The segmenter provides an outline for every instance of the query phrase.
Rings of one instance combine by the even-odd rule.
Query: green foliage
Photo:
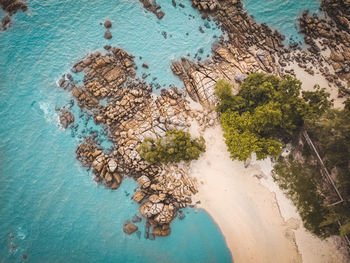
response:
[[[349,222],[345,224],[340,227],[340,235],[342,236],[350,234],[350,222]]]
[[[309,103],[309,108],[308,117],[309,119],[316,118],[319,116],[323,113],[333,105],[333,100],[329,100],[330,94],[325,91],[325,88],[320,88],[319,84],[314,86],[315,91],[302,91],[302,95],[305,101]]]
[[[329,189],[324,186],[319,167],[315,161],[309,161],[312,157],[303,148],[303,156],[304,162],[300,162],[292,161],[287,159],[281,160],[276,164],[274,172],[274,178],[280,186],[292,200],[298,209],[307,229],[319,236],[324,237],[333,234],[345,235],[350,233],[350,173],[349,169],[350,165],[350,115],[348,110],[343,110],[329,109],[319,117],[315,119],[311,119],[307,121],[307,128],[311,137],[316,145],[327,168],[336,179],[336,185],[345,201],[331,207],[325,206],[321,192],[327,196],[331,194]],[[343,225],[339,228],[338,221]]]
[[[350,163],[350,115],[348,110],[338,110],[334,109],[328,111],[319,118],[313,121],[308,123],[308,127],[311,136],[316,142],[321,151],[324,158],[326,167],[330,170],[337,168],[339,186],[340,190],[349,197],[350,202],[350,169],[349,171]]]
[[[233,86],[224,80],[220,80],[216,83],[215,92],[220,101],[215,110],[221,113],[221,123],[223,128],[226,141],[232,159],[245,160],[251,156],[251,153],[255,152],[258,159],[263,159],[270,155],[276,156],[280,154],[282,149],[282,140],[288,140],[300,130],[304,123],[305,119],[317,116],[325,111],[332,104],[328,100],[329,95],[322,89],[316,86],[314,92],[303,92],[303,96],[300,96],[301,85],[300,81],[289,76],[282,79],[272,75],[268,75],[261,73],[250,74],[242,84],[237,95],[233,95]]]
[[[203,137],[197,138],[192,141],[190,134],[181,130],[173,130],[167,132],[165,136],[154,141],[154,140],[147,137],[138,149],[140,156],[150,163],[160,163],[179,162],[183,160],[187,162],[199,158],[201,152],[205,152],[205,141]]]
[[[281,158],[274,167],[273,176],[274,179],[285,193],[292,201],[296,207],[303,221],[305,228],[320,237],[326,237],[337,232],[337,228],[334,225],[334,218],[329,216],[329,210],[324,204],[324,198],[318,190],[317,183],[320,179],[320,172],[319,167],[308,163],[302,164],[296,161]]]
[[[344,103],[344,109],[348,111],[350,111],[350,99],[348,98]]]

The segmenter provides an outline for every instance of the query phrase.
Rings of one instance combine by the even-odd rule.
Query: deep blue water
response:
[[[298,19],[304,10],[308,10],[312,13],[319,13],[320,0],[263,0],[259,1],[255,0],[242,0],[244,8],[246,9],[249,15],[253,15],[255,20],[259,23],[265,23],[282,33],[286,38],[285,42],[288,44],[296,42],[302,45],[304,44],[303,35],[298,33],[299,32]]]
[[[144,222],[140,223],[141,238],[136,235],[128,236],[122,232],[122,224],[138,212],[138,205],[130,200],[137,183],[126,179],[117,191],[112,191],[98,185],[92,180],[93,176],[86,171],[75,158],[75,149],[84,135],[88,135],[91,129],[99,133],[99,137],[105,147],[110,145],[103,135],[101,127],[97,127],[87,116],[81,116],[77,106],[72,107],[78,125],[77,129],[61,130],[58,125],[55,107],[69,104],[72,98],[67,92],[57,88],[56,81],[87,53],[102,48],[105,44],[116,45],[135,55],[135,60],[139,68],[138,74],[147,73],[152,74],[145,80],[165,85],[174,84],[181,87],[181,82],[170,72],[171,61],[190,54],[191,59],[203,48],[202,59],[210,53],[211,45],[221,33],[212,22],[207,25],[190,5],[190,1],[183,1],[185,8],[174,8],[169,1],[158,1],[166,15],[160,22],[153,14],[144,11],[137,0],[112,1],[106,0],[54,1],[28,0],[29,8],[27,13],[20,12],[13,16],[13,25],[9,30],[0,33],[0,223],[0,262],[21,262],[23,253],[29,256],[26,262],[231,262],[231,256],[221,232],[211,218],[203,211],[185,210],[186,219],[172,222],[172,233],[169,237],[147,240],[143,238]],[[297,32],[284,25],[286,19],[293,23],[290,14],[301,13],[302,4],[293,4],[285,20],[285,12],[274,12],[269,16],[259,11],[274,8],[285,1],[247,1],[246,8],[255,15],[259,22],[268,22],[286,34],[298,38]],[[101,24],[106,18],[113,22],[111,42],[103,38],[105,30]],[[149,71],[140,67],[144,61],[150,66]],[[204,34],[200,33],[199,25],[205,30]],[[168,34],[166,40],[162,34],[163,30]],[[256,2],[259,8],[251,9]],[[5,15],[0,9],[0,19]],[[299,2],[307,3],[311,1],[304,0]]]

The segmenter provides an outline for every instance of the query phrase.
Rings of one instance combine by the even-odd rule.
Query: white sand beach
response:
[[[335,239],[324,241],[314,237],[303,228],[299,217],[295,211],[295,208],[279,189],[270,176],[271,164],[268,160],[263,162],[254,162],[247,169],[242,162],[232,161],[229,157],[220,126],[216,125],[215,127],[207,129],[204,134],[207,146],[207,150],[200,159],[191,163],[191,176],[198,179],[199,193],[194,197],[201,202],[199,207],[205,209],[217,223],[226,239],[227,244],[232,254],[234,262],[239,263],[303,262],[308,263],[333,263],[347,262],[345,256],[337,249]]]

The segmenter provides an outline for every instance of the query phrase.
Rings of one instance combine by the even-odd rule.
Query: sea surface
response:
[[[285,44],[297,43],[304,46],[303,34],[299,34],[300,27],[299,29],[298,18],[300,17],[304,10],[309,10],[310,14],[315,13],[320,14],[319,8],[320,6],[320,0],[251,0],[243,0],[243,7],[247,10],[248,14],[253,16],[255,20],[259,23],[265,23],[272,28],[277,30],[282,33],[285,37]]]
[[[123,223],[138,213],[138,204],[130,200],[137,183],[127,178],[116,192],[94,183],[92,174],[80,165],[75,158],[75,150],[84,136],[96,133],[102,145],[107,149],[111,146],[101,127],[95,125],[90,117],[80,112],[69,93],[56,87],[61,74],[68,73],[74,63],[96,49],[103,51],[102,47],[107,44],[119,47],[134,55],[139,69],[137,75],[150,74],[144,81],[166,88],[171,84],[182,87],[182,83],[170,71],[171,62],[183,56],[202,60],[210,56],[211,46],[222,34],[212,21],[202,20],[197,11],[192,8],[190,1],[175,1],[184,4],[186,8],[174,7],[170,1],[158,0],[166,16],[160,21],[153,14],[145,11],[137,0],[81,0],[69,1],[47,0],[28,0],[28,12],[19,12],[12,17],[12,27],[0,34],[0,262],[188,262],[231,262],[232,258],[221,232],[209,215],[202,210],[184,209],[186,217],[182,220],[176,219],[172,222],[172,234],[167,237],[148,240],[144,238],[144,220],[138,224],[140,232],[129,236],[122,232]],[[76,118],[75,126],[71,129],[63,130],[59,125],[56,107],[70,107]],[[263,7],[269,10],[286,1],[245,1],[247,9],[257,17]],[[107,19],[112,21],[112,41],[103,39],[105,30],[102,24]],[[298,37],[297,32],[273,23],[273,18],[265,17],[266,21],[286,34]],[[300,13],[309,1],[303,0],[304,5],[292,5],[292,14]],[[143,61],[150,65],[148,70],[141,68]],[[255,4],[260,6],[260,10],[249,9]],[[77,80],[83,78],[80,74],[73,77]],[[0,20],[4,14],[0,9]],[[199,26],[206,32],[200,33]],[[281,17],[274,13],[276,19]],[[275,4],[269,7],[268,2]]]

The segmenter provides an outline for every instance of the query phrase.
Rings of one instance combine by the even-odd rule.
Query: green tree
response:
[[[246,160],[254,151],[257,155],[257,159],[264,159],[268,155],[278,156],[282,149],[282,141],[289,141],[302,127],[306,118],[318,115],[325,111],[332,104],[328,100],[329,95],[324,90],[316,86],[316,90],[311,92],[305,92],[300,97],[301,82],[290,76],[286,76],[283,80],[275,76],[261,73],[249,74],[247,79],[241,85],[237,94],[233,95],[233,86],[229,83],[223,80],[219,80],[216,84],[215,89],[215,93],[219,99],[216,109],[221,115],[221,122],[224,132],[224,136],[232,159]]]
[[[192,139],[189,133],[181,130],[173,130],[167,132],[165,136],[154,141],[154,140],[147,137],[138,149],[140,156],[150,163],[164,163],[185,161],[187,162],[199,158],[200,154],[205,151],[205,141],[203,137]]]

